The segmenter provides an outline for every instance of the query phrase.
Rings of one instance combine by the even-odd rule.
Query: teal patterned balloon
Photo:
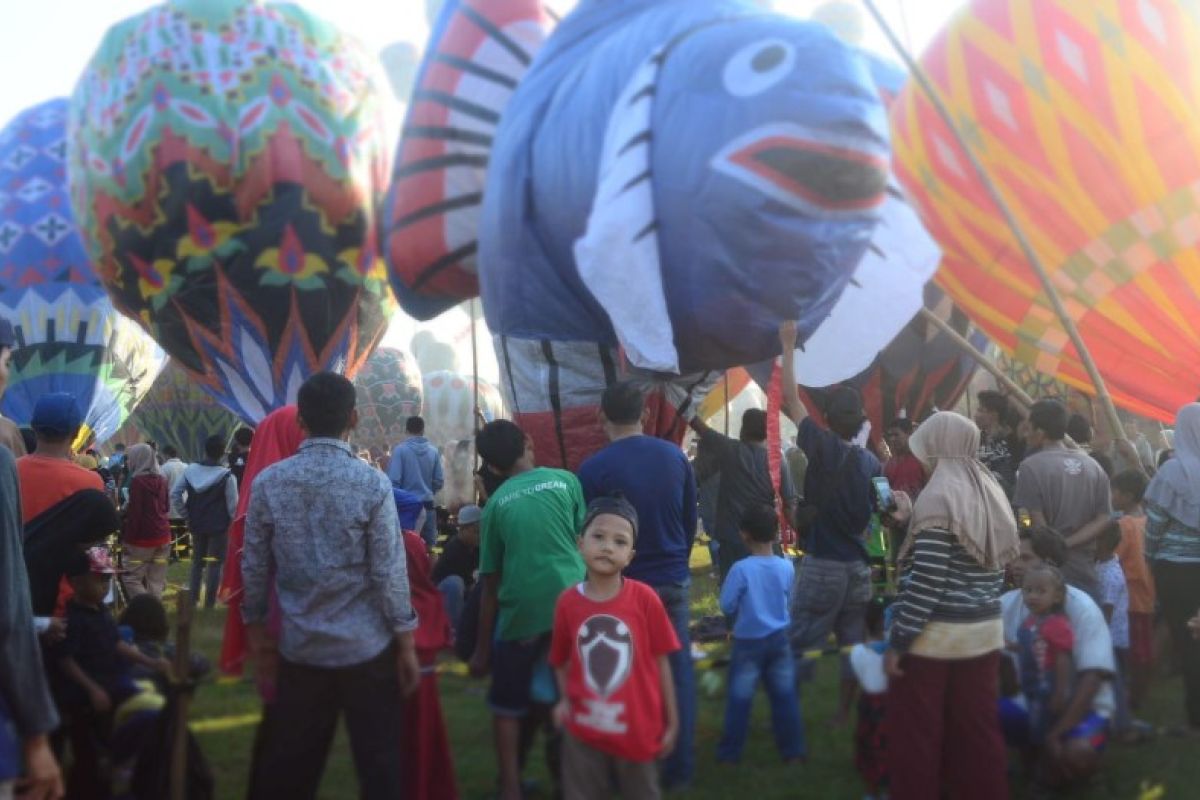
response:
[[[421,374],[413,357],[401,350],[381,346],[371,356],[354,381],[357,395],[358,425],[352,436],[356,448],[370,450],[375,457],[386,456],[404,437],[407,418],[422,413],[423,392]]]
[[[198,461],[204,458],[204,443],[207,438],[214,435],[228,437],[242,424],[238,417],[223,407],[200,387],[179,364],[172,359],[165,368],[129,419],[129,425],[138,432],[134,441],[154,441],[160,449],[168,445],[174,446],[184,461]]]
[[[389,180],[392,145],[386,134],[386,82],[377,58],[332,26],[293,4],[237,0],[170,0],[110,28],[81,78],[72,97],[68,142],[72,202],[93,262],[116,307],[142,325],[198,385],[251,425],[294,399],[301,383],[313,372],[330,369],[354,376],[382,335],[393,306],[377,244],[375,208]]]

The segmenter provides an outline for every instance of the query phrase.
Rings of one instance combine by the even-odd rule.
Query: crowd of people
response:
[[[615,382],[602,395],[599,415],[609,443],[574,472],[538,466],[530,438],[508,419],[481,424],[476,437],[478,503],[455,509],[451,526],[435,505],[443,467],[416,416],[386,466],[359,457],[348,442],[357,422],[353,384],[333,372],[314,375],[300,389],[297,404],[273,412],[254,431],[210,438],[201,461],[186,465],[173,449],[140,442],[104,458],[73,449],[83,419],[73,396],[49,393],[35,404],[30,442],[0,419],[0,562],[6,594],[0,630],[0,792],[40,798],[64,794],[58,763],[69,763],[68,797],[138,796],[137,733],[146,731],[173,683],[163,597],[168,563],[189,543],[191,596],[201,609],[228,605],[219,668],[236,675],[250,662],[263,709],[247,779],[250,798],[315,797],[339,719],[344,719],[363,798],[452,798],[458,795],[436,671],[451,649],[475,677],[487,677],[499,798],[517,800],[531,791],[522,771],[540,734],[556,792],[567,798],[652,798],[693,785],[697,762],[697,681],[692,639],[692,556],[700,531],[710,538],[729,643],[724,722],[714,757],[738,765],[748,744],[750,709],[760,682],[769,697],[774,744],[783,762],[803,763],[809,756],[801,699],[820,658],[840,658],[837,723],[854,715],[855,762],[870,798],[1007,797],[1014,774],[1047,791],[1077,785],[1096,773],[1111,741],[1136,742],[1156,733],[1140,716],[1160,668],[1172,662],[1183,675],[1185,736],[1200,733],[1200,403],[1180,410],[1171,451],[1160,458],[1137,439],[1101,443],[1089,420],[1055,399],[1036,402],[1024,415],[1003,394],[983,392],[974,421],[952,412],[888,422],[880,444],[864,437],[863,400],[849,387],[827,393],[818,423],[800,400],[794,368],[795,327],[781,327],[783,411],[796,425],[796,439],[773,478],[765,413],[748,410],[736,440],[693,420],[698,447],[694,463],[677,444],[642,434],[645,398],[635,383]],[[883,556],[867,540],[875,519],[882,525]],[[128,605],[118,622],[109,607],[116,591]],[[782,541],[793,530],[802,556]]]

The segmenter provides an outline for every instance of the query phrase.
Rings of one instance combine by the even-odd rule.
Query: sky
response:
[[[25,108],[57,96],[68,96],[108,26],[157,4],[148,0],[0,0],[5,9],[4,24],[0,26],[0,74],[9,76],[0,95],[0,127]],[[300,0],[301,6],[342,27],[376,53],[395,41],[408,41],[423,45],[429,33],[424,0]],[[877,0],[879,7],[911,49],[919,54],[954,11],[962,5],[962,0]],[[421,326],[398,315],[384,344],[404,345],[418,327],[429,327],[443,339],[462,337],[466,315],[458,311],[439,323]],[[822,0],[763,0],[783,12],[806,18]],[[865,46],[891,56],[889,46],[872,21],[864,16]],[[494,379],[495,363],[490,344],[481,336],[480,349],[485,361],[480,375]],[[573,0],[548,0],[552,6],[564,11]]]
[[[1,0],[5,7],[5,24],[0,27],[0,74],[10,76],[0,94],[0,120],[7,121],[23,109],[52,97],[68,95],[107,27],[156,4],[146,0]],[[376,52],[394,41],[405,40],[423,44],[428,34],[424,0],[301,0],[301,4],[316,14],[338,24]],[[961,0],[879,0],[880,7],[898,29],[911,33],[911,45],[919,50],[928,42],[952,12],[961,5]],[[773,0],[779,10],[806,18],[819,3],[815,0]],[[867,45],[887,53],[888,47],[868,19]],[[554,6],[569,6],[569,0],[552,0]]]

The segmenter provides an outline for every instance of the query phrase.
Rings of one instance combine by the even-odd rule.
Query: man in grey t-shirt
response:
[[[1109,480],[1098,463],[1081,450],[1067,448],[1064,443],[1068,414],[1066,407],[1057,400],[1043,400],[1034,404],[1029,415],[1030,431],[1027,440],[1032,455],[1022,461],[1018,473],[1013,505],[1028,512],[1034,524],[1049,525],[1064,536],[1070,552],[1062,570],[1067,581],[1095,597],[1099,589],[1094,564],[1095,540],[1112,516]]]

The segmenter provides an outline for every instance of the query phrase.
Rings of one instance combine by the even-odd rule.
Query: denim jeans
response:
[[[437,587],[443,598],[445,610],[450,620],[451,626],[457,639],[466,591],[465,583],[462,577],[458,575],[448,575],[439,582]]]
[[[432,548],[436,545],[438,533],[438,527],[437,512],[434,504],[431,500],[423,504],[425,514],[419,531],[428,548]]]
[[[669,661],[675,686],[679,723],[679,734],[674,752],[663,762],[662,781],[665,789],[675,789],[687,786],[691,782],[695,768],[694,739],[696,715],[696,695],[689,627],[690,618],[689,591],[690,581],[676,584],[665,584],[654,587],[668,614],[680,643],[680,649],[669,656]]]
[[[214,608],[221,580],[227,545],[227,532],[223,530],[213,533],[192,532],[192,564],[189,587],[193,604],[199,604],[201,584],[203,579],[205,591],[204,607],[209,609]]]
[[[726,762],[739,762],[746,739],[754,694],[760,678],[764,685],[770,704],[772,727],[777,749],[784,760],[802,757],[807,753],[795,677],[795,666],[786,629],[765,637],[756,639],[734,639],[729,671],[725,720],[718,748],[718,760]]]

